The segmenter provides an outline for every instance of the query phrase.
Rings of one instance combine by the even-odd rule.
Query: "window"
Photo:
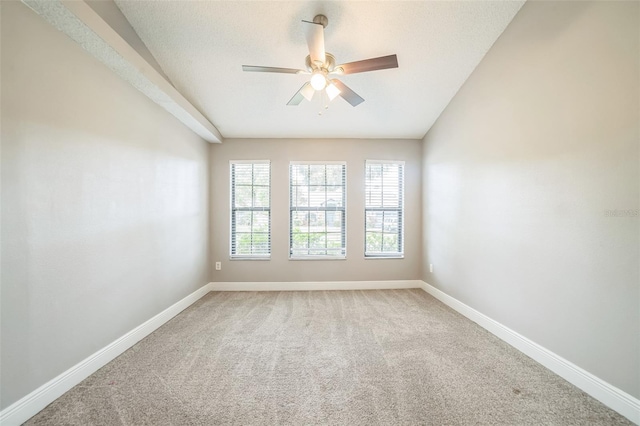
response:
[[[233,161],[230,163],[231,201],[231,258],[269,258],[271,252],[270,229],[270,161]]]
[[[366,160],[365,175],[365,257],[403,257],[403,224],[404,220],[403,213],[404,185],[404,162],[374,161]]]
[[[346,258],[345,210],[346,200],[345,184],[346,180],[346,166],[345,162],[317,163],[305,163],[291,162],[290,167],[290,259],[307,258]]]

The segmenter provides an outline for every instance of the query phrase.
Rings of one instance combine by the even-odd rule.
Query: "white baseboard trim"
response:
[[[166,309],[129,332],[48,382],[0,412],[0,426],[17,426],[23,423],[43,409],[49,404],[86,378],[144,338],[202,297],[210,291],[211,283],[209,283],[194,292]]]
[[[418,280],[397,280],[393,281],[337,281],[315,282],[215,282],[211,283],[211,291],[299,291],[332,290],[361,290],[422,288],[423,281]]]
[[[574,364],[485,315],[423,281],[421,288],[428,293],[514,347],[601,402],[640,426],[640,400],[615,387]]]

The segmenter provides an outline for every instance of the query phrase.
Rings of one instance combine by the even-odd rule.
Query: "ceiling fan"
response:
[[[316,91],[320,92],[324,90],[329,99],[332,100],[339,95],[354,107],[361,103],[365,100],[339,80],[330,76],[351,74],[398,67],[397,57],[395,54],[391,55],[336,65],[335,56],[325,51],[324,38],[324,29],[328,24],[328,18],[323,15],[316,15],[312,22],[302,20],[305,35],[310,54],[305,59],[306,69],[281,68],[273,67],[243,65],[243,71],[250,72],[265,72],[295,74],[311,74],[310,81],[306,82],[289,101],[286,105],[297,106],[304,99],[310,101]]]

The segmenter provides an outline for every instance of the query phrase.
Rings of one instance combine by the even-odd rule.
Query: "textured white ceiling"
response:
[[[367,1],[150,1],[116,0],[116,3],[178,90],[198,108],[220,131],[225,138],[291,138],[295,137],[350,138],[422,138],[458,90],[521,7],[524,1],[442,1],[435,2]],[[341,80],[366,100],[360,106],[352,107],[340,98],[336,98],[322,115],[317,114],[323,108],[316,98],[297,107],[286,106],[287,102],[307,79],[302,75],[242,72],[241,65],[261,65],[304,69],[304,59],[308,53],[300,20],[311,20],[318,13],[328,16],[329,24],[325,31],[326,50],[334,55],[340,63],[393,54],[398,54],[399,68],[342,76]]]

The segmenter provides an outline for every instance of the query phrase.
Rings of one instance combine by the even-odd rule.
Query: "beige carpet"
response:
[[[203,425],[228,424],[246,425],[305,424],[348,425],[591,425],[632,424],[625,419],[420,290],[387,290],[379,291],[343,291],[238,293],[212,292],[29,420],[28,425]]]

